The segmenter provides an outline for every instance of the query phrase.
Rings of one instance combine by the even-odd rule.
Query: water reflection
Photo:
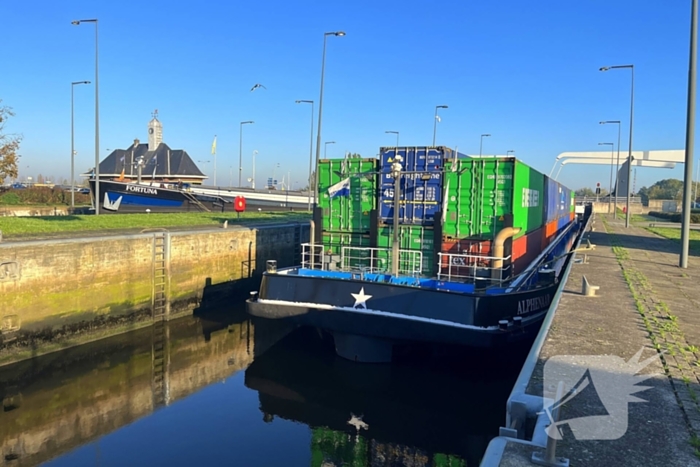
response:
[[[44,463],[57,466],[106,465],[375,466],[477,466],[489,440],[495,435],[504,416],[505,399],[517,372],[518,362],[510,358],[498,362],[472,356],[456,362],[430,359],[390,365],[359,365],[337,358],[330,342],[309,329],[288,334],[290,330],[271,321],[251,321],[240,311],[210,318],[188,318],[165,324],[161,332],[152,327],[0,368],[0,395],[4,404],[0,417],[0,465],[29,466]]]
[[[312,335],[301,332],[291,336],[254,361],[245,373],[245,385],[258,391],[263,419],[268,422],[278,417],[303,423],[312,428],[312,466],[404,466],[449,466],[478,465],[489,441],[496,433],[504,418],[505,400],[513,382],[512,376],[493,370],[498,361],[436,360],[389,365],[359,365],[336,356],[330,346],[321,351],[322,345],[311,345]]]

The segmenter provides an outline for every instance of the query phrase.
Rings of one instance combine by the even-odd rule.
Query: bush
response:
[[[19,196],[15,193],[10,192],[4,194],[0,196],[0,204],[9,205],[16,205],[20,204],[21,201]]]
[[[666,220],[670,222],[675,222],[679,223],[682,222],[682,213],[655,212],[653,211],[649,212],[649,216],[655,217],[661,219]],[[691,210],[690,223],[700,223],[700,211],[696,210]]]

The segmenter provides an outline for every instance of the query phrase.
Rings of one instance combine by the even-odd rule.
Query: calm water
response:
[[[188,318],[169,323],[160,335],[148,328],[0,369],[0,391],[4,409],[0,414],[0,436],[5,465],[97,466],[214,465],[257,466],[477,466],[487,445],[504,420],[505,401],[515,378],[525,350],[495,360],[475,353],[447,358],[427,357],[422,348],[392,365],[359,365],[336,357],[330,340],[309,329],[290,332],[276,323],[251,321],[239,310],[224,317]],[[153,366],[153,340],[164,345],[165,367]]]

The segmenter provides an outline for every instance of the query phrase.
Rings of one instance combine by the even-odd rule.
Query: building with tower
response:
[[[148,125],[148,143],[141,143],[139,139],[134,139],[133,143],[125,149],[117,149],[112,151],[99,165],[100,180],[138,181],[140,170],[142,182],[168,183],[179,182],[201,185],[208,177],[202,173],[186,151],[181,149],[171,149],[163,140],[163,127],[158,118],[158,111],[155,110]],[[81,175],[87,177],[94,177],[94,170]]]

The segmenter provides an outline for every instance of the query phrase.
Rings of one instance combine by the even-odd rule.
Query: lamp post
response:
[[[683,198],[681,244],[681,253],[679,263],[680,268],[687,268],[689,251],[690,217],[690,199],[691,193],[692,167],[694,155],[695,108],[696,91],[697,39],[698,0],[692,0],[691,13],[690,50],[689,64],[686,133],[684,180],[684,193]]]
[[[258,153],[257,149],[256,151],[255,149],[252,154],[252,173],[251,188],[254,189],[255,189],[255,157]]]
[[[434,147],[435,146],[436,136],[436,132],[437,122],[439,118],[438,113],[438,109],[443,108],[448,108],[448,106],[446,105],[439,105],[435,107],[434,125],[433,142],[432,146]]]
[[[617,155],[617,160],[615,166],[615,188],[614,211],[614,219],[617,219],[617,192],[619,185],[619,164],[620,148],[621,126],[621,121],[601,121],[600,124],[618,124],[618,132]],[[628,192],[629,190],[629,183],[628,185]],[[612,190],[611,195],[612,197]]]
[[[328,32],[324,33],[324,40],[322,60],[321,80],[320,89],[319,109],[318,128],[317,134],[316,155],[315,173],[314,182],[314,206],[316,206],[318,201],[318,182],[319,176],[318,171],[318,167],[320,156],[321,135],[322,121],[323,92],[324,82],[325,59],[326,45],[326,40],[329,35],[339,37],[345,36],[345,32],[341,31],[337,31],[335,32]]]
[[[402,167],[401,165],[402,157],[397,154],[395,156],[391,166],[391,177],[394,178],[394,192],[393,215],[393,231],[392,254],[392,275],[397,276],[399,272],[399,257],[400,253],[399,244],[399,220],[400,198],[400,179]]]
[[[485,137],[489,137],[492,135],[488,134],[481,134],[480,139],[480,150],[479,154],[480,158],[482,156],[483,138]]]
[[[99,132],[99,91],[98,68],[98,19],[88,19],[84,20],[75,20],[70,23],[74,25],[79,25],[82,23],[95,23],[95,214],[99,216]]]
[[[513,154],[516,152],[513,150],[507,150],[507,154],[506,154],[507,156],[511,154],[511,153]]]
[[[71,176],[70,180],[71,186],[71,208],[75,208],[74,199],[74,192],[75,188],[74,181],[74,158],[75,154],[74,143],[74,89],[75,85],[86,84],[90,84],[90,81],[81,81],[77,82],[72,82],[71,85]]]
[[[609,195],[608,209],[608,213],[610,213],[611,209],[612,184],[613,171],[614,153],[614,143],[610,143],[604,142],[606,143],[598,143],[598,145],[610,145],[611,147],[611,158],[610,173],[609,190],[608,197]]]
[[[242,181],[241,183],[242,173],[242,131],[243,125],[248,124],[252,124],[255,122],[253,121],[242,121],[244,122],[240,122],[239,141],[239,169],[238,188],[242,187]]]
[[[324,159],[328,158],[327,157],[327,145],[330,144],[335,144],[335,141],[329,141],[324,143]]]
[[[311,180],[312,172],[313,150],[313,134],[314,112],[314,100],[296,100],[296,104],[302,103],[306,103],[311,104],[311,124],[310,137],[309,162],[308,181],[309,185],[308,198],[308,210],[311,211]]]
[[[601,67],[599,71],[607,71],[611,69],[618,69],[629,68],[631,71],[631,95],[630,118],[629,145],[628,152],[627,185],[626,216],[625,227],[629,229],[630,223],[630,217],[631,181],[632,144],[633,138],[633,120],[634,98],[634,64],[622,65],[617,66]]]
[[[386,134],[396,134],[396,146],[398,149],[399,143],[399,131],[385,131]]]

